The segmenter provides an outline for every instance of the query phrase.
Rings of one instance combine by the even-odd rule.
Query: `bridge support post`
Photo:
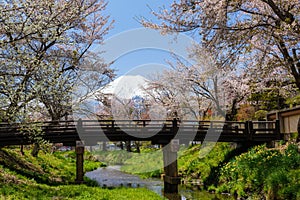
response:
[[[83,166],[84,162],[84,146],[82,142],[80,141],[76,141],[76,150],[75,148],[76,156],[76,178],[75,182],[79,184],[83,183],[85,181],[83,180],[84,174],[84,170]]]
[[[179,141],[177,140],[172,140],[170,144],[163,146],[163,150],[164,172],[165,174],[163,178],[164,180],[164,193],[167,194],[177,194],[178,192],[178,186],[180,183],[180,177],[178,177],[177,157],[177,152],[179,149]]]

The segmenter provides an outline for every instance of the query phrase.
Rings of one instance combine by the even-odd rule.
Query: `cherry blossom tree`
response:
[[[160,23],[154,23],[150,20],[142,18],[141,23],[146,27],[160,30],[164,33],[173,32],[189,32],[193,34],[199,33],[201,44],[214,52],[218,52],[219,61],[225,66],[230,65],[257,72],[256,78],[263,73],[268,73],[268,76],[275,75],[270,73],[276,71],[275,76],[285,74],[289,74],[291,78],[290,83],[296,85],[300,90],[300,2],[297,0],[238,0],[231,1],[225,0],[205,0],[201,1],[195,0],[176,0],[169,7],[163,7],[158,11],[153,13],[160,21]]]
[[[208,110],[215,109],[215,115],[226,117],[225,105],[229,102],[225,96],[226,94],[223,87],[223,83],[227,76],[227,72],[224,71],[215,60],[215,57],[209,53],[210,52],[205,49],[198,46],[190,49],[190,58],[192,63],[188,63],[181,59],[175,56],[175,62],[168,62],[172,69],[166,71],[160,75],[158,75],[156,80],[149,83],[150,87],[145,88],[149,95],[153,98],[155,102],[159,103],[169,110],[168,114],[172,117],[181,117],[183,111],[179,108],[186,108],[193,113],[196,118],[199,118],[200,116],[205,117]]]
[[[19,0],[7,1],[5,0],[0,3],[0,89],[1,110],[5,113],[3,120],[8,121],[14,121],[27,104],[36,98],[43,103],[49,114],[51,119],[56,120],[60,119],[65,113],[66,105],[73,87],[76,81],[85,69],[84,67],[91,56],[90,47],[95,44],[101,44],[104,36],[112,26],[108,16],[105,16],[104,11],[107,4],[104,0],[61,0],[55,1]],[[100,73],[97,74],[100,81],[104,75],[111,76],[112,71],[106,70],[108,66],[100,65]]]
[[[236,120],[236,115],[238,111],[238,107],[242,104],[245,104],[249,97],[251,93],[251,89],[249,84],[250,80],[245,73],[239,74],[237,74],[234,70],[233,72],[229,72],[226,78],[222,83],[222,86],[227,103],[226,104],[226,108],[228,119],[226,120],[232,120],[230,121]]]

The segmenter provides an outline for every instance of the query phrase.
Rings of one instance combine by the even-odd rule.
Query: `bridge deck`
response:
[[[24,124],[14,124],[0,123],[0,146],[31,144],[36,140],[36,135],[52,143],[62,143],[74,145],[77,140],[84,140],[87,145],[91,144],[95,144],[100,141],[151,141],[155,144],[168,144],[170,140],[175,138],[180,139],[181,142],[200,141],[206,140],[207,141],[232,142],[266,142],[284,138],[280,135],[279,121],[258,121],[254,122],[250,121],[245,122],[217,121],[189,121],[167,120],[97,120],[79,120],[77,121],[61,121],[39,122]]]

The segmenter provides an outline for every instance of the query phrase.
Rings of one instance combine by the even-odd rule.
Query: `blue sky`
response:
[[[142,25],[134,18],[142,16],[150,19],[155,20],[155,17],[150,13],[151,11],[149,7],[154,10],[156,11],[165,4],[167,6],[171,4],[172,0],[163,0],[165,1],[158,0],[125,0],[127,1],[121,0],[109,0],[108,3],[107,9],[107,13],[111,16],[111,18],[115,20],[114,27],[115,28],[110,31],[109,36],[111,36],[117,34],[123,31],[129,30],[129,29],[142,27]]]
[[[110,15],[111,19],[115,20],[114,27],[106,37],[105,44],[104,46],[97,47],[96,51],[107,51],[102,55],[106,62],[116,61],[110,66],[118,71],[116,71],[117,76],[127,74],[130,70],[142,65],[149,65],[149,63],[161,64],[167,66],[166,60],[171,60],[170,51],[176,50],[174,51],[181,56],[186,57],[186,55],[180,55],[186,53],[186,48],[185,46],[187,42],[178,44],[173,41],[174,36],[162,36],[158,34],[150,31],[154,30],[145,31],[138,29],[144,27],[135,19],[142,16],[153,21],[156,21],[155,16],[152,16],[150,8],[156,11],[163,6],[168,6],[174,1],[168,0],[164,1],[150,0],[129,0],[125,1],[117,0],[109,0],[106,13]],[[190,38],[185,38],[181,41],[186,41]]]

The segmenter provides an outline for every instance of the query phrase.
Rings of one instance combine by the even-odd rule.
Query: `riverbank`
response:
[[[24,150],[25,154],[21,155],[18,148],[2,148],[0,151],[0,199],[10,200],[17,199],[47,199],[51,200],[72,199],[88,199],[92,200],[99,199],[134,199],[138,200],[143,199],[164,199],[148,189],[142,188],[124,188],[124,187],[112,189],[106,188],[100,188],[95,181],[85,178],[85,184],[79,185],[74,185],[75,171],[75,155],[74,151],[60,152],[51,153],[41,151],[37,158],[31,156],[29,150]],[[103,163],[94,160],[92,155],[85,153],[85,171],[91,171],[99,167],[103,166]]]
[[[209,145],[201,149],[201,145],[194,145],[186,149],[182,149],[179,153],[178,166],[179,173],[184,183],[190,183],[195,182],[200,190],[206,190],[215,193],[227,193],[238,198],[271,199],[300,199],[300,163],[299,144],[293,143],[282,144],[275,148],[268,148],[264,145],[254,147],[243,153],[236,149],[234,145],[227,143],[219,143],[214,146],[213,151],[209,151]],[[152,177],[159,177],[163,171],[162,154],[158,151],[153,151],[148,149],[140,154],[134,153],[125,153],[121,151],[116,151],[112,153],[114,156],[108,156],[109,152],[105,152],[107,158],[111,158],[112,163],[113,161],[123,162],[124,165],[121,170],[128,173],[136,174],[143,178]],[[121,161],[116,158],[118,153],[126,155],[126,159]]]

